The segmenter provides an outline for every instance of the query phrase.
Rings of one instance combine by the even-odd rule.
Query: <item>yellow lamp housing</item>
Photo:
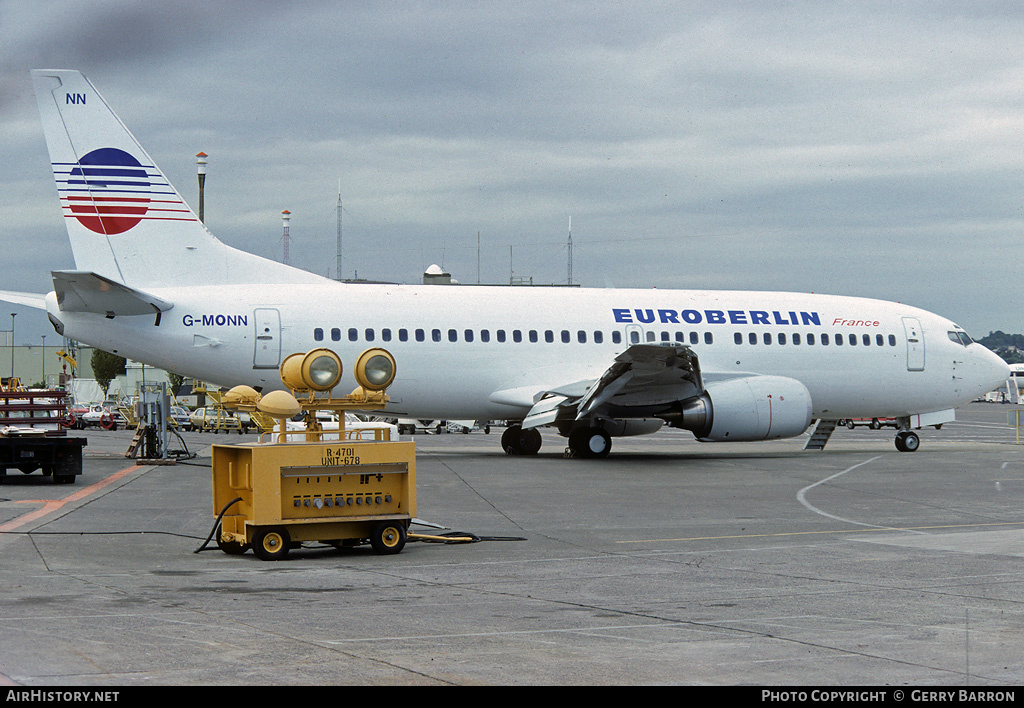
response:
[[[231,408],[254,407],[260,402],[261,395],[253,388],[246,385],[239,385],[232,388],[222,396],[221,401],[225,407]]]
[[[260,399],[256,406],[258,410],[272,417],[281,419],[293,417],[302,411],[301,405],[298,402],[290,393],[283,391],[272,391]]]
[[[340,358],[331,350],[324,348],[318,348],[304,354],[300,353],[292,354],[285,358],[280,367],[280,372],[282,380],[286,386],[295,391],[302,390],[327,391],[333,388],[341,378],[343,369]]]
[[[372,348],[363,352],[357,360],[354,373],[357,382],[360,386],[369,391],[384,391],[393,381],[397,371],[394,357],[387,350],[380,348]]]

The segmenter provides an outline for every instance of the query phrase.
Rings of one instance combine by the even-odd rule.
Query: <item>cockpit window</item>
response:
[[[948,336],[951,341],[958,343],[966,347],[974,342],[965,331],[949,331]]]

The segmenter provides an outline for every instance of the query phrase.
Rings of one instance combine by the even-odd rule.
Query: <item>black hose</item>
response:
[[[220,527],[222,518],[230,507],[236,503],[244,499],[241,497],[237,497],[222,508],[216,519],[214,526],[204,542],[194,553],[198,553],[206,549],[206,547],[217,532]]]

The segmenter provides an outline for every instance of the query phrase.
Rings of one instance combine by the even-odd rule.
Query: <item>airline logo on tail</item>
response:
[[[84,227],[96,233],[110,235],[123,233],[133,228],[143,220],[168,220],[197,221],[195,217],[154,165],[145,166],[129,153],[121,149],[109,147],[94,150],[81,157],[77,163],[54,163],[53,168],[65,217],[77,219]]]

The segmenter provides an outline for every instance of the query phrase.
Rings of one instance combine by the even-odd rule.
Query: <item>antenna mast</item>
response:
[[[572,286],[573,280],[573,266],[571,224],[572,217],[570,215],[569,220],[568,247],[567,284]]]
[[[336,268],[336,277],[339,282],[342,278],[342,209],[341,186],[341,180],[339,179],[337,210],[337,245]]]

